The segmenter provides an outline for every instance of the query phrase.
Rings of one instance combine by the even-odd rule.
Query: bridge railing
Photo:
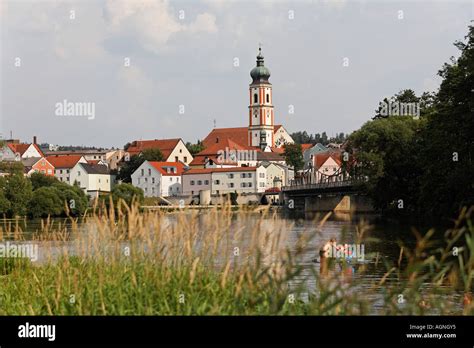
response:
[[[335,181],[331,181],[315,183],[303,183],[293,182],[288,186],[283,186],[282,191],[306,190],[322,189],[335,188],[344,188],[351,187],[357,184],[367,181],[367,178],[359,178],[355,179],[350,179]]]

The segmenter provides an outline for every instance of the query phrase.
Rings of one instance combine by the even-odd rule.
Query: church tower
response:
[[[264,150],[275,145],[274,132],[274,112],[272,102],[272,85],[268,80],[270,76],[270,72],[268,68],[264,66],[264,59],[260,46],[256,66],[251,71],[252,82],[249,87],[250,102],[249,107],[249,115],[248,140],[249,146],[257,146]]]

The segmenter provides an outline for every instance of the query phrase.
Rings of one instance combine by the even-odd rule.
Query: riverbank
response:
[[[358,264],[337,261],[325,269],[319,260],[311,261],[317,254],[315,241],[323,230],[328,218],[312,222],[310,230],[290,229],[292,223],[267,210],[258,215],[234,211],[231,206],[208,210],[205,214],[185,209],[170,215],[160,211],[140,213],[136,207],[126,214],[111,212],[98,216],[87,216],[79,228],[76,220],[66,224],[46,223],[26,241],[18,230],[11,237],[19,243],[42,243],[42,262],[28,262],[2,259],[0,267],[0,315],[73,315],[103,314],[110,315],[143,314],[148,315],[250,315],[344,315],[397,314],[417,315],[432,314],[474,314],[472,304],[463,304],[463,296],[472,293],[472,278],[474,274],[473,244],[466,245],[462,259],[452,257],[452,242],[474,235],[474,231],[463,227],[449,232],[449,238],[441,251],[427,252],[430,235],[412,248],[407,247],[398,251],[399,259],[388,258],[381,253],[367,225],[359,224],[355,231],[353,242],[365,245],[365,262]]]

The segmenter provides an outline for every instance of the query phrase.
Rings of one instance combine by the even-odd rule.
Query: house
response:
[[[86,159],[80,155],[55,155],[51,156],[47,156],[46,159],[54,168],[54,174],[60,181],[65,182],[72,185],[74,183],[70,179],[71,171],[74,166],[78,163],[87,163]]]
[[[317,182],[337,181],[340,176],[342,165],[342,160],[340,152],[335,152],[330,151],[321,153],[314,155],[313,160],[313,179]]]
[[[37,144],[36,135],[33,139],[33,143],[29,144],[25,143],[20,143],[16,141],[11,142],[7,141],[7,145],[14,154],[17,159],[21,159],[33,157],[44,157],[43,153]]]
[[[125,151],[121,149],[116,149],[118,150],[111,150],[106,153],[106,155],[105,160],[111,170],[113,170],[118,169],[119,163],[123,160],[125,153]]]
[[[254,148],[237,144],[231,139],[227,138],[222,141],[218,140],[194,156],[193,160],[190,164],[191,167],[196,168],[205,168],[218,167],[222,168],[226,167],[255,166],[257,165],[257,150]]]
[[[280,165],[276,163],[268,162],[263,162],[259,165],[265,169],[260,171],[259,170],[258,185],[258,192],[264,192],[270,189],[277,188],[279,189],[290,180],[289,174],[290,172],[286,166]],[[290,173],[293,173],[292,169]]]
[[[8,144],[4,144],[0,149],[0,161],[9,161],[20,160],[21,158],[21,156],[16,157],[16,155],[14,151]]]
[[[46,151],[45,154],[47,157],[50,156],[69,156],[76,155],[83,156],[85,160],[89,161],[90,159],[91,161],[98,160],[106,160],[107,154],[110,151],[108,150],[90,149],[86,149],[85,150],[81,150],[59,151]]]
[[[311,168],[311,167],[314,163],[314,157],[316,154],[323,153],[328,151],[328,148],[323,145],[319,143],[318,143],[313,146],[305,149],[303,149],[304,170],[305,169]]]
[[[185,170],[185,166],[179,162],[170,162],[144,161],[131,176],[133,186],[137,187],[142,189],[146,197],[164,197],[180,195],[182,192],[182,180],[181,176]]]
[[[148,149],[159,149],[162,153],[164,158],[164,162],[181,162],[187,165],[193,161],[193,157],[189,151],[186,147],[182,139],[176,138],[177,139],[145,140],[133,141],[125,150],[125,157],[130,157],[134,155],[139,155],[143,150]]]
[[[77,162],[70,172],[70,183],[74,184],[77,183],[81,189],[92,198],[97,198],[101,192],[110,192],[114,181],[114,176],[110,174],[108,167],[106,165],[96,164],[92,164],[81,162]]]
[[[21,160],[24,167],[24,171],[25,175],[29,176],[34,173],[40,173],[49,176],[54,176],[55,167],[48,161],[43,157],[29,157]]]
[[[254,193],[258,192],[257,179],[261,171],[265,171],[265,167],[225,167],[223,168],[202,168],[190,169],[182,174],[183,194],[188,195],[194,195],[204,190],[210,190],[211,194],[224,194],[232,192],[243,193]]]

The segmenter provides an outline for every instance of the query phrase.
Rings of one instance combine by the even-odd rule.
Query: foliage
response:
[[[343,132],[339,133],[333,137],[328,137],[326,132],[312,134],[308,134],[305,130],[304,132],[299,131],[291,134],[292,139],[299,144],[306,144],[308,143],[315,144],[319,143],[323,145],[328,145],[329,143],[333,143],[340,144],[344,143],[347,137]]]
[[[64,203],[61,199],[59,194],[59,190],[55,187],[40,187],[33,192],[31,200],[29,201],[28,210],[28,216],[35,218],[42,217],[46,217],[50,215],[55,216],[59,216],[64,210]]]
[[[285,144],[284,147],[284,156],[286,163],[290,166],[294,167],[295,172],[303,168],[304,164],[303,156],[302,151],[302,146],[299,144]]]
[[[59,181],[57,178],[53,176],[49,176],[38,172],[34,172],[36,173],[31,174],[30,178],[32,185],[32,189],[35,190],[42,187],[46,187],[51,186],[57,183],[59,183]]]
[[[115,206],[122,199],[127,205],[131,206],[133,201],[139,204],[142,204],[144,200],[144,195],[143,190],[130,184],[126,183],[121,184],[117,185],[112,189],[111,196]]]
[[[204,150],[205,147],[204,146],[202,142],[203,141],[198,140],[196,144],[193,144],[189,142],[186,143],[186,147],[191,154],[193,156],[198,153]]]
[[[9,205],[7,210],[2,212],[3,213],[10,217],[19,216],[23,216],[27,214],[28,204],[31,198],[32,194],[32,188],[31,181],[23,176],[22,174],[13,174],[5,177],[3,189],[5,198],[9,201]]]
[[[116,179],[123,181],[125,183],[131,183],[131,176],[140,166],[143,162],[148,161],[163,161],[164,157],[160,149],[156,148],[146,149],[141,152],[141,154],[131,156],[129,160],[124,162],[119,171]]]

